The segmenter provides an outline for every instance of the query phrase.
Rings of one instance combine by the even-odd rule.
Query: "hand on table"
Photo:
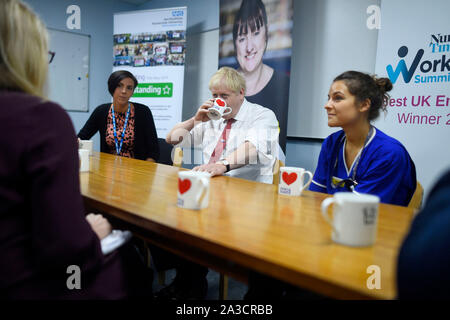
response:
[[[211,176],[215,176],[222,175],[226,172],[226,166],[222,164],[218,163],[214,163],[216,164],[207,164],[195,167],[191,170],[196,171],[198,171],[207,172],[211,174]]]
[[[106,219],[102,216],[103,215],[90,213],[86,217],[86,219],[95,233],[96,233],[100,240],[101,240],[111,233],[112,229],[112,228],[110,224],[107,219]]]

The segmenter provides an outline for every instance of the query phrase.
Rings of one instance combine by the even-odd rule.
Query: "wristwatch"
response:
[[[228,161],[224,159],[225,160],[223,160],[217,162],[226,166],[226,171],[224,172],[229,172],[230,170],[230,165]]]

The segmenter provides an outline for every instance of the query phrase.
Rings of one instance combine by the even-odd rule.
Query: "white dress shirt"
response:
[[[248,102],[245,98],[237,115],[234,117],[235,121],[232,125],[225,148],[220,158],[222,160],[229,156],[241,145],[248,141],[257,149],[257,159],[242,167],[230,171],[225,175],[266,183],[272,183],[273,175],[273,167],[278,155],[278,122],[274,113],[270,109]],[[207,164],[223,132],[227,121],[223,119],[197,123],[189,134],[178,146],[183,147],[190,147],[201,148],[203,156],[202,163]]]

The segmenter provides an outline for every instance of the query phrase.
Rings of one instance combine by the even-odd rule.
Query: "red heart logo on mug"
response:
[[[289,185],[295,182],[297,178],[297,173],[293,172],[289,174],[287,172],[283,172],[282,177],[283,181],[288,185]]]
[[[216,102],[219,106],[224,107],[225,106],[225,102],[224,101],[220,99],[216,99]]]
[[[188,179],[183,180],[179,179],[178,180],[178,187],[180,194],[182,194],[186,192],[190,189],[191,185],[191,181]]]

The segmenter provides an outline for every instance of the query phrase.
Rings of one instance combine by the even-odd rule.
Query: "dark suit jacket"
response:
[[[121,261],[117,252],[105,257],[102,253],[99,239],[85,220],[83,202],[80,194],[79,171],[79,159],[74,128],[68,115],[60,106],[23,93],[0,91],[0,122],[2,131],[0,141],[0,297],[16,299],[55,299],[90,298],[118,299],[126,296],[126,282],[122,277]],[[68,290],[66,282],[71,273],[66,273],[72,264],[81,268],[81,290]]]
[[[132,102],[135,107],[135,133],[134,154],[136,159],[144,160],[148,158],[153,158],[156,162],[159,157],[159,147],[157,137],[156,130],[151,111],[147,106],[137,103]],[[108,103],[99,106],[95,109],[80,132],[78,133],[78,137],[83,140],[88,140],[99,131],[100,135],[101,152],[109,153],[106,141],[107,115],[111,105],[112,104]]]

